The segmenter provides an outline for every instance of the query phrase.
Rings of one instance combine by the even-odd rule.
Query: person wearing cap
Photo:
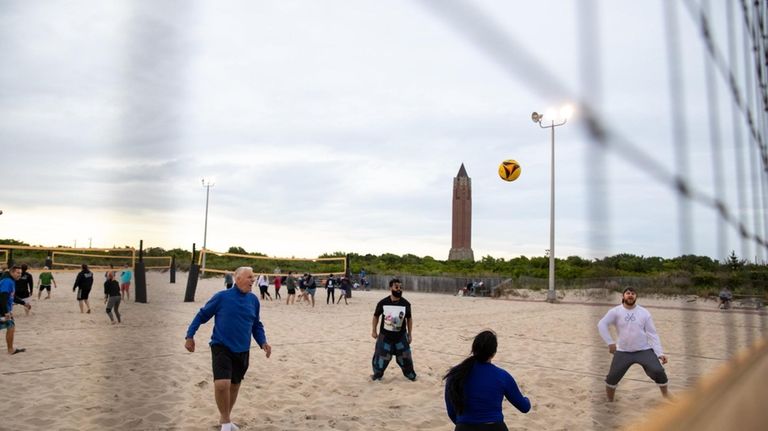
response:
[[[606,379],[606,394],[609,402],[613,402],[616,387],[631,365],[640,364],[647,375],[657,383],[663,396],[668,397],[668,379],[663,366],[667,363],[667,359],[663,352],[660,340],[650,314],[645,308],[636,304],[637,294],[634,288],[626,287],[622,295],[622,304],[610,309],[597,325],[600,335],[607,345],[610,353],[614,355]],[[619,340],[614,340],[611,335],[609,329],[611,325],[615,326]]]

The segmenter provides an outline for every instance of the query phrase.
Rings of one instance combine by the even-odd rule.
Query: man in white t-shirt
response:
[[[614,354],[606,380],[606,393],[608,401],[613,401],[616,388],[618,384],[631,365],[640,363],[646,374],[658,384],[663,396],[668,397],[668,378],[662,365],[667,363],[667,359],[663,352],[659,337],[650,314],[646,309],[636,304],[637,294],[634,288],[628,287],[623,290],[622,304],[610,309],[597,325],[600,335],[608,346],[610,354]],[[610,325],[615,326],[618,336],[618,340],[614,341],[609,330]]]

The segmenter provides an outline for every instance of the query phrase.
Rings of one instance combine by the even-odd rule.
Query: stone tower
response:
[[[452,245],[449,254],[449,260],[470,260],[474,261],[474,256],[471,247],[471,223],[472,207],[471,180],[468,176],[463,163],[462,164],[457,175],[453,180],[452,219]]]

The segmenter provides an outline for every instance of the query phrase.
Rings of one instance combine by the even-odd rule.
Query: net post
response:
[[[14,262],[13,257],[13,249],[8,249],[8,267],[9,269],[13,266]]]
[[[52,255],[50,251],[46,256],[44,266],[49,267],[47,268],[52,269],[53,266],[52,261]]]
[[[350,277],[350,258],[349,254],[345,254],[344,261],[344,276],[348,278]]]
[[[184,302],[194,302],[194,298],[198,280],[199,272],[199,267],[195,261],[195,245],[193,242],[191,263],[188,276],[186,289],[185,293]]]
[[[176,281],[176,268],[175,255],[171,255],[170,272],[170,283],[175,285]]]
[[[135,282],[135,302],[140,303],[147,303],[146,278],[145,266],[143,260],[143,240],[140,240],[139,257],[138,261],[134,264]]]

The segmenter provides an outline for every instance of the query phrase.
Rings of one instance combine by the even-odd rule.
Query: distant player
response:
[[[258,278],[256,283],[259,289],[261,295],[261,299],[264,300],[268,299],[269,300],[273,300],[268,290],[269,283],[268,278],[265,274],[259,274]]]
[[[49,270],[49,266],[44,266],[43,271],[40,275],[38,281],[38,300],[39,300],[44,289],[47,291],[47,295],[44,299],[50,299],[51,295],[51,283],[53,283],[54,288],[57,288],[56,282],[53,276]]]
[[[120,279],[120,289],[122,298],[126,300],[130,300],[130,289],[132,274],[131,270],[127,267],[121,272]]]
[[[341,290],[338,301],[335,303],[339,304],[343,298],[346,306],[348,303],[347,299],[351,297],[352,282],[346,274],[341,280],[340,283]]]
[[[657,383],[663,396],[668,397],[668,378],[662,365],[667,363],[667,359],[663,352],[659,337],[650,314],[646,309],[636,304],[637,294],[634,288],[628,287],[623,291],[622,304],[613,308],[599,321],[598,326],[599,333],[609,348],[609,352],[614,355],[611,364],[606,380],[606,393],[608,401],[613,402],[617,385],[632,364],[640,364],[647,375]],[[618,334],[618,340],[614,341],[609,330],[610,325],[615,326]]]
[[[330,274],[326,281],[325,286],[327,294],[326,300],[326,304],[335,304],[335,293],[336,281],[333,274]]]
[[[300,292],[298,299],[301,304],[303,298],[309,305],[309,300],[307,292],[307,283],[306,285],[308,275],[306,272],[304,275],[298,278],[298,285]]]
[[[31,306],[31,302],[33,297],[33,287],[34,289],[33,277],[31,273],[27,272],[28,268],[27,264],[21,264],[21,273],[19,277],[15,282],[16,286],[16,298],[21,300],[26,304]],[[31,307],[25,307],[25,315],[29,315]]]
[[[317,285],[314,276],[311,274],[306,274],[306,278],[305,283],[306,291],[305,298],[311,297],[311,304],[314,309],[315,303],[315,297]]]
[[[88,300],[94,279],[93,274],[86,264],[82,264],[81,270],[77,275],[73,288],[73,292],[77,289],[77,301],[82,314],[84,311],[84,304],[87,308],[86,314],[91,312]]]
[[[282,279],[278,274],[274,279],[273,283],[275,288],[275,299],[281,299],[280,290],[280,289],[282,285]]]
[[[121,300],[121,296],[120,287],[115,277],[114,271],[109,271],[107,274],[107,279],[104,283],[104,302],[106,305],[106,312],[112,324],[116,324],[115,319],[112,314],[113,309],[117,319],[117,323],[121,323],[121,315],[119,311],[119,308]]]
[[[293,272],[289,271],[285,281],[287,292],[286,306],[295,303],[296,295],[296,290],[297,282],[295,277],[293,277]]]

